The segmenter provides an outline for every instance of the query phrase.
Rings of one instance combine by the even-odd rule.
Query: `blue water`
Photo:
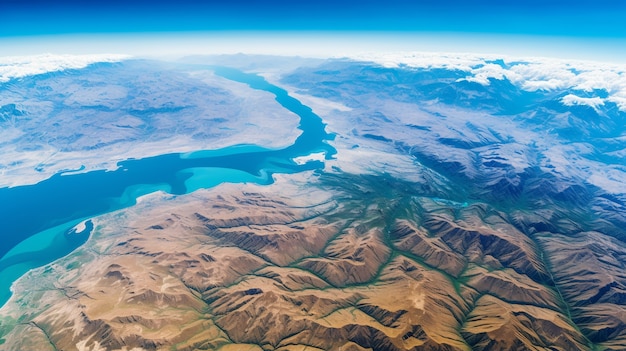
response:
[[[323,161],[311,161],[304,164],[294,163],[293,158],[323,151],[328,159],[337,151],[326,142],[333,137],[325,131],[325,124],[311,109],[292,97],[284,90],[267,82],[261,77],[229,68],[213,67],[216,74],[231,80],[248,84],[252,88],[272,93],[280,105],[299,116],[301,133],[294,143],[286,148],[273,150],[253,145],[241,145],[218,150],[205,150],[182,154],[176,153],[120,162],[114,171],[95,171],[84,173],[61,173],[34,185],[5,188],[0,188],[0,258],[0,305],[5,303],[10,296],[10,286],[14,280],[32,268],[43,265],[68,254],[86,241],[94,225],[89,221],[85,222],[85,230],[77,234],[72,228],[88,218],[134,205],[138,197],[161,190],[176,195],[189,193],[198,189],[212,187],[223,182],[252,182],[260,184],[272,183],[272,173],[293,173],[323,168]]]

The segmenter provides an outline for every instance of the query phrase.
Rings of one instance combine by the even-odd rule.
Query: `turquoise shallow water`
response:
[[[4,304],[10,296],[10,287],[14,280],[32,268],[43,265],[68,254],[86,241],[92,229],[87,221],[85,230],[80,233],[71,232],[73,227],[89,218],[134,205],[138,197],[161,190],[173,194],[186,194],[202,188],[209,188],[224,182],[270,184],[274,173],[292,173],[323,168],[323,162],[313,161],[301,165],[294,162],[293,158],[324,150],[328,159],[336,152],[327,142],[333,136],[326,133],[324,123],[311,109],[292,97],[284,90],[267,82],[261,77],[229,68],[213,67],[216,74],[232,80],[248,84],[252,88],[271,92],[283,107],[298,115],[302,132],[293,145],[282,149],[272,150],[253,145],[241,145],[218,150],[205,150],[182,154],[168,154],[120,162],[116,171],[96,171],[84,173],[59,174],[34,185],[0,189],[0,222],[2,226],[0,236],[0,304]]]

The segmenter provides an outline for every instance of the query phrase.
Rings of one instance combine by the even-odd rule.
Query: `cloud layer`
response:
[[[361,60],[372,61],[387,67],[394,67],[405,66],[419,68],[437,68],[457,70],[467,72],[467,76],[463,80],[489,85],[491,79],[502,80],[506,79],[517,86],[527,91],[562,91],[569,90],[573,92],[562,99],[562,103],[566,105],[589,105],[595,109],[608,103],[614,103],[621,111],[626,112],[626,65],[622,65],[596,62],[541,58],[518,58],[490,55],[433,53],[397,53],[381,54],[376,53],[358,55],[351,58]],[[594,96],[597,91],[605,92],[606,96]]]
[[[104,54],[96,55],[64,55],[42,54],[44,55],[24,56],[0,57],[0,82],[6,82],[12,79],[58,71],[62,71],[68,69],[80,69],[94,63],[105,62],[117,62],[129,58],[129,56],[123,55]]]

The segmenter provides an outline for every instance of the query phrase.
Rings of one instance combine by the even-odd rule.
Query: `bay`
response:
[[[310,161],[304,164],[298,164],[292,159],[313,153],[324,152],[328,160],[337,151],[326,142],[334,137],[325,131],[325,124],[313,111],[279,87],[269,83],[262,77],[230,68],[220,67],[211,67],[216,74],[228,79],[246,84],[254,89],[263,90],[273,94],[280,105],[299,116],[301,133],[293,145],[280,149],[269,149],[254,145],[239,145],[217,150],[201,150],[190,153],[174,153],[120,162],[117,169],[112,171],[102,170],[83,173],[70,172],[57,174],[37,184],[0,189],[0,306],[10,298],[10,285],[30,269],[44,265],[70,253],[86,241],[92,228],[80,233],[73,233],[72,228],[85,219],[132,206],[136,203],[137,198],[159,190],[178,195],[185,194],[199,189],[212,187],[224,182],[252,182],[260,184],[271,184],[273,173],[293,173],[323,168],[324,164],[320,161]],[[36,248],[28,248],[28,238],[39,238]],[[269,125],[266,133],[272,134]],[[18,253],[13,249],[19,246]]]

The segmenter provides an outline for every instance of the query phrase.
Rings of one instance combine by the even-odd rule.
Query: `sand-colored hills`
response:
[[[17,283],[15,295],[3,310],[2,349],[75,350],[427,350],[558,350],[623,349],[626,341],[625,277],[622,264],[626,251],[622,243],[598,232],[584,232],[573,236],[544,232],[527,235],[511,223],[510,216],[483,203],[456,204],[405,192],[409,184],[388,186],[385,192],[373,188],[376,181],[328,175],[319,177],[280,179],[273,186],[227,185],[178,197],[159,194],[144,198],[136,207],[94,219],[97,231],[86,245],[69,256],[29,274]]]
[[[473,349],[484,350],[576,350],[587,349],[586,341],[562,313],[547,308],[509,303],[487,294],[476,301],[475,308],[468,317],[463,329],[463,334],[466,340],[473,345]]]
[[[626,248],[622,242],[598,232],[582,232],[572,236],[568,236],[545,232],[537,234],[538,241],[542,243],[551,266],[555,281],[559,287],[560,292],[571,308],[572,319],[592,342],[598,344],[604,350],[622,350],[626,348],[626,272],[625,268]]]

